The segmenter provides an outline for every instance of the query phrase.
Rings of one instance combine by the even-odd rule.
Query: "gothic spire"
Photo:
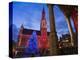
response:
[[[43,6],[42,15],[42,20],[45,19],[45,11]]]
[[[24,28],[23,24],[22,23],[21,28]]]

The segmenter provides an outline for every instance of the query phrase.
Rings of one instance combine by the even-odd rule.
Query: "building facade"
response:
[[[48,43],[49,39],[49,32],[47,32],[47,22],[46,21],[44,8],[43,7],[41,20],[40,27],[40,31],[36,30],[29,29],[24,28],[24,26],[22,24],[19,32],[18,41],[18,47],[24,48],[28,47],[29,43],[30,42],[28,42],[34,30],[35,31],[36,31],[37,37],[37,41],[39,50],[45,50],[43,49],[48,50],[49,48],[49,41]]]

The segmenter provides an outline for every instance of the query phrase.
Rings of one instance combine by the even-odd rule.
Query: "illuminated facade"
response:
[[[46,49],[47,48],[48,50],[49,46],[49,41],[48,43],[49,37],[49,32],[47,32],[47,22],[46,21],[44,7],[42,11],[42,16],[40,26],[40,31],[36,30],[33,30],[24,28],[24,26],[22,25],[19,32],[18,41],[18,47],[24,47],[22,48],[28,47],[29,43],[29,40],[33,32],[34,31],[36,31],[37,37],[38,48],[41,49]]]

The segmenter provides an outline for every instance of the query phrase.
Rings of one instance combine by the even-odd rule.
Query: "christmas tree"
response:
[[[36,31],[33,31],[33,32],[28,42],[28,47],[26,48],[26,52],[29,54],[37,55],[38,53],[38,41]]]

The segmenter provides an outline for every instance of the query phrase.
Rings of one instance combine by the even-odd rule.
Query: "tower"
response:
[[[47,22],[46,21],[44,8],[43,7],[42,13],[41,24],[40,25],[41,37],[41,47],[43,48],[47,48],[48,43],[47,34]]]
[[[19,42],[18,46],[20,46],[22,41],[22,34],[24,27],[22,24],[20,29],[19,36]]]

